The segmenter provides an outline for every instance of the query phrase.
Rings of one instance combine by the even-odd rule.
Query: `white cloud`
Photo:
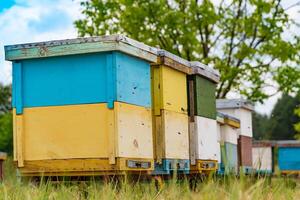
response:
[[[73,38],[77,36],[77,32],[73,24],[73,22],[81,16],[79,1],[65,0],[17,0],[15,5],[10,8],[3,11],[0,15],[0,82],[7,84],[11,82],[11,66],[10,62],[4,61],[4,45],[31,42],[43,41],[47,40],[60,39]]]
[[[80,6],[80,0],[16,0],[16,5],[0,13],[0,82],[7,84],[11,82],[11,66],[10,62],[4,61],[4,52],[3,45],[31,42],[43,41],[57,39],[73,38],[78,36],[72,22],[81,17]],[[280,95],[280,93],[267,100],[262,104],[257,104],[255,109],[259,112],[269,114]],[[288,9],[288,15],[299,23],[300,15],[298,6],[289,10]],[[299,0],[291,0],[288,4],[284,3],[283,6],[286,7],[293,4],[293,2],[297,2]],[[233,93],[229,96],[236,99],[239,95]],[[292,32],[297,33],[298,29],[293,28]],[[48,27],[44,27],[48,25]]]

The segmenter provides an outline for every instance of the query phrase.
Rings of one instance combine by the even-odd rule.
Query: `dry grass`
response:
[[[232,176],[228,177],[210,178],[203,182],[198,184],[195,188],[191,189],[189,181],[185,180],[178,181],[173,179],[166,182],[158,190],[153,181],[134,183],[130,183],[125,179],[118,183],[114,182],[92,181],[77,183],[79,182],[64,182],[56,183],[44,181],[39,183],[27,182],[22,182],[17,179],[13,168],[8,161],[5,168],[7,176],[2,184],[0,184],[0,199],[35,199],[39,200],[50,199],[74,200],[79,199],[121,199],[119,200],[134,199],[186,199],[221,200],[225,199],[242,200],[252,199],[259,200],[276,199],[280,200],[289,199],[300,199],[300,184],[299,180],[288,178],[263,178],[257,179],[253,177],[247,177],[243,176],[238,178]]]

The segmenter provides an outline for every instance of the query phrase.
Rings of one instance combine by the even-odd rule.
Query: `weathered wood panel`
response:
[[[195,122],[197,134],[197,150],[196,157],[197,159],[206,160],[219,160],[220,158],[220,147],[217,138],[217,124],[216,120],[211,119],[197,116],[195,118]]]
[[[125,54],[120,53],[116,53],[115,61],[113,65],[116,69],[116,76],[114,80],[116,83],[116,96],[115,98],[117,101],[127,103],[141,106],[151,108],[151,80],[150,64],[140,59],[129,56]]]
[[[135,56],[148,61],[153,62],[157,62],[157,49],[146,45],[137,41],[125,37],[121,35],[114,35],[110,36],[106,36],[85,38],[81,38],[66,40],[61,40],[44,42],[24,44],[5,46],[5,60],[19,60],[36,58],[51,57],[70,55],[90,53],[104,52],[111,51],[120,51],[130,55]]]
[[[194,118],[195,117],[189,117],[189,141],[190,155],[190,159],[191,165],[196,165],[196,164],[197,154],[196,156],[198,145],[197,147],[198,136],[197,127],[195,123]],[[193,118],[193,120],[191,119],[192,118]]]
[[[189,159],[189,140],[188,125],[189,127],[188,120],[188,116],[184,114],[174,112],[165,110],[163,110],[162,113],[163,122],[162,125],[164,130],[165,136],[165,157],[169,159]]]
[[[229,124],[225,124],[220,127],[221,129],[221,139],[222,141],[231,143],[237,145],[238,141],[239,133],[239,129],[233,127],[228,125]]]
[[[152,83],[153,88],[152,92],[154,92],[153,96],[153,100],[154,112],[159,115],[162,109],[187,114],[187,91],[186,74],[183,73],[166,66],[161,65],[159,66],[153,66]]]
[[[196,76],[195,81],[195,103],[196,109],[195,107],[196,115],[199,116],[206,117],[212,119],[216,119],[216,96],[215,98],[216,87],[215,83],[212,82],[206,79],[199,76]]]
[[[252,167],[252,137],[251,137],[240,135],[238,139],[238,146],[239,164],[240,166],[251,167]]]
[[[269,147],[254,147],[252,148],[253,164],[253,168],[258,171],[265,172],[272,172],[272,148],[271,146]]]
[[[127,161],[132,159],[130,158],[116,158],[116,165],[111,165],[108,159],[102,158],[88,158],[86,159],[65,159],[49,160],[45,160],[25,161],[25,167],[20,169],[21,175],[26,176],[26,175],[33,176],[53,175],[62,176],[83,176],[104,175],[108,175],[110,174],[115,175],[121,172],[127,171],[131,171],[135,170],[140,172],[153,170],[154,162],[150,159],[133,159],[139,162],[144,162],[150,163],[150,168],[142,168],[138,169],[134,168],[129,168],[127,165]]]
[[[117,157],[142,158],[146,158],[153,159],[153,152],[152,129],[152,123],[151,108],[147,108],[121,103],[116,103],[115,106],[117,128],[117,138],[118,150]]]

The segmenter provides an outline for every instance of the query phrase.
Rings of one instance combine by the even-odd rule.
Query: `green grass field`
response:
[[[161,186],[157,188],[154,181],[142,181],[133,183],[123,180],[118,183],[114,182],[95,181],[79,182],[51,182],[43,181],[39,183],[29,182],[22,182],[16,178],[14,169],[9,161],[5,165],[6,178],[0,186],[0,199],[15,199],[19,200],[28,199],[35,199],[39,200],[50,199],[72,200],[81,199],[121,199],[119,200],[130,199],[189,199],[219,200],[228,199],[239,199],[243,200],[252,199],[257,200],[276,199],[280,200],[287,199],[300,199],[300,184],[299,180],[290,178],[268,178],[240,177],[239,179],[235,177],[209,178],[201,183],[197,184],[195,188],[191,189],[189,182],[184,179],[179,181],[174,179],[165,182]]]

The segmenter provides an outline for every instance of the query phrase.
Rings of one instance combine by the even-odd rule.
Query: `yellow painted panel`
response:
[[[15,118],[16,121],[15,122],[16,124],[15,125],[16,131],[15,129],[16,135],[16,148],[17,154],[16,152],[18,163],[18,167],[24,167],[24,133],[23,124],[24,120],[23,115],[16,115]]]
[[[59,106],[28,108],[24,109],[23,117],[24,156],[24,160],[64,159],[73,158],[103,158],[108,157],[108,131],[107,110],[106,103],[101,104],[89,104],[81,105]]]
[[[185,114],[164,110],[162,112],[162,124],[164,133],[165,145],[165,157],[169,159],[189,159],[189,135],[188,131],[189,125],[188,120],[188,116]]]
[[[117,156],[119,157],[142,158],[146,158],[153,159],[153,149],[152,126],[152,120],[151,109],[139,106],[129,104],[119,103],[115,103],[115,109],[118,114],[116,119],[118,138],[117,137],[118,145],[118,151]]]
[[[161,109],[183,113],[187,113],[187,91],[186,78],[186,74],[183,73],[173,69],[172,68],[163,66],[162,69],[162,96],[163,108]]]
[[[65,159],[47,160],[43,160],[25,161],[25,168],[20,169],[22,176],[23,174],[46,173],[57,173],[66,174],[72,172],[78,172],[76,173],[83,172],[81,173],[88,172],[97,172],[114,171],[118,170],[127,171],[146,171],[153,170],[154,163],[153,159],[143,159],[121,158],[116,158],[116,165],[110,165],[108,158],[91,158],[89,159]],[[137,162],[145,162],[150,163],[149,168],[132,168],[128,167],[127,162],[129,160],[133,160]]]
[[[151,69],[151,84],[152,102],[153,113],[154,115],[158,115],[162,114],[160,112],[162,105],[161,88],[161,66],[157,65],[159,66],[152,66]]]
[[[155,115],[161,115],[161,110],[167,110],[182,113],[187,113],[187,91],[186,78],[186,74],[166,66],[160,65],[158,66],[152,66],[152,96],[154,112]]]
[[[16,136],[17,138],[16,122],[16,110],[14,107],[13,112],[13,160],[16,161],[17,161],[17,140]]]

